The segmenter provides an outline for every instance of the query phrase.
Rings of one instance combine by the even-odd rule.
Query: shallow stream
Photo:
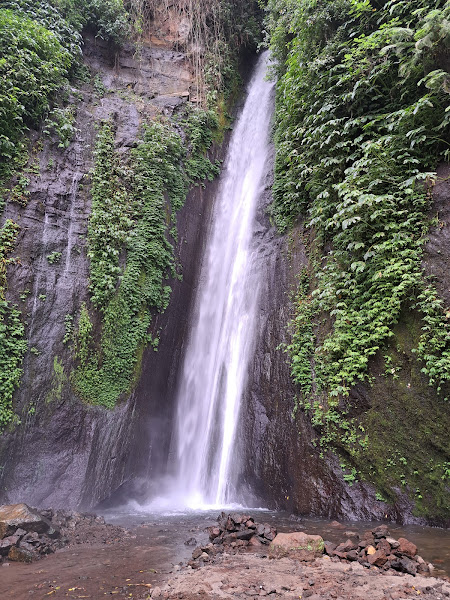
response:
[[[220,509],[197,511],[188,511],[148,512],[137,506],[133,508],[129,507],[104,512],[105,519],[109,522],[131,528],[144,524],[155,537],[155,544],[159,549],[161,563],[158,567],[164,570],[168,568],[167,561],[169,556],[173,566],[190,559],[194,547],[208,542],[208,536],[205,529],[216,522]],[[311,534],[321,535],[324,539],[337,543],[345,540],[347,531],[355,532],[360,534],[381,524],[373,522],[342,522],[340,526],[332,525],[333,521],[311,518],[296,518],[286,513],[239,507],[227,507],[224,512],[234,512],[245,513],[254,518],[256,522],[266,522],[275,526],[279,532],[302,531]],[[405,537],[417,545],[419,554],[427,561],[436,566],[433,575],[450,577],[450,531],[437,528],[410,525],[404,526],[388,524],[391,535],[395,538]],[[192,538],[196,540],[195,545],[186,545],[185,542]]]

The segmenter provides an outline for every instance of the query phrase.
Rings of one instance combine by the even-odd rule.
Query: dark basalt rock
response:
[[[367,568],[374,566],[386,570],[391,569],[413,575],[417,573],[430,573],[430,566],[417,553],[417,547],[411,542],[403,537],[397,540],[391,537],[387,526],[382,524],[372,531],[366,531],[363,535],[363,539],[356,543],[348,539],[337,546],[329,542],[324,542],[324,552],[330,556],[345,561],[357,561]]]

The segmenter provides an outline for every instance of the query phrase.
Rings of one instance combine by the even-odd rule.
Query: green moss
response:
[[[68,378],[64,371],[64,367],[62,363],[56,355],[53,362],[53,372],[52,379],[51,388],[45,400],[48,403],[61,400],[64,386],[68,383]]]
[[[387,374],[383,374],[383,360],[377,361],[373,370],[378,372],[368,393],[371,400],[370,408],[359,416],[358,420],[367,434],[367,444],[364,450],[357,447],[340,449],[345,453],[350,453],[352,462],[366,479],[374,483],[380,495],[390,502],[394,502],[401,491],[410,496],[416,507],[416,513],[438,521],[448,518],[450,511],[450,480],[448,471],[450,464],[450,416],[446,402],[438,397],[421,370],[411,350],[414,346],[420,333],[420,317],[412,313],[404,313],[403,324],[395,327],[395,334],[387,354],[390,358]]]

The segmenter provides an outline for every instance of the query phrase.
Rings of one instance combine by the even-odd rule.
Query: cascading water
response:
[[[245,388],[254,335],[258,304],[258,274],[252,266],[258,246],[254,238],[255,214],[262,188],[268,154],[268,132],[271,116],[271,84],[265,79],[268,57],[266,52],[260,58],[249,86],[247,99],[233,132],[212,219],[212,227],[207,244],[196,301],[196,307],[182,371],[177,403],[176,430],[177,474],[175,484],[175,493],[184,505],[194,508],[209,505],[224,505],[237,500],[233,496],[235,485],[232,475],[239,459],[235,454],[235,438],[241,401]]]

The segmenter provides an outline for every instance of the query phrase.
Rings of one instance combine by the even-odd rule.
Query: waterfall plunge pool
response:
[[[150,536],[154,536],[155,544],[160,550],[161,563],[160,568],[167,568],[167,559],[174,566],[190,559],[194,547],[208,543],[207,527],[214,525],[221,511],[245,513],[253,517],[256,522],[272,524],[280,532],[304,531],[307,533],[320,535],[326,540],[337,543],[344,541],[346,530],[360,534],[381,524],[380,522],[342,522],[340,527],[332,526],[333,521],[310,517],[300,518],[281,512],[230,505],[206,510],[184,510],[150,511],[145,507],[134,503],[118,509],[104,511],[103,515],[108,522],[133,529],[139,526],[148,528]],[[400,525],[387,523],[391,535],[395,538],[404,537],[416,544],[419,553],[427,562],[431,562],[435,568],[433,576],[440,577],[445,576],[450,577],[450,530],[414,525]],[[185,544],[191,537],[196,540],[195,546]]]

